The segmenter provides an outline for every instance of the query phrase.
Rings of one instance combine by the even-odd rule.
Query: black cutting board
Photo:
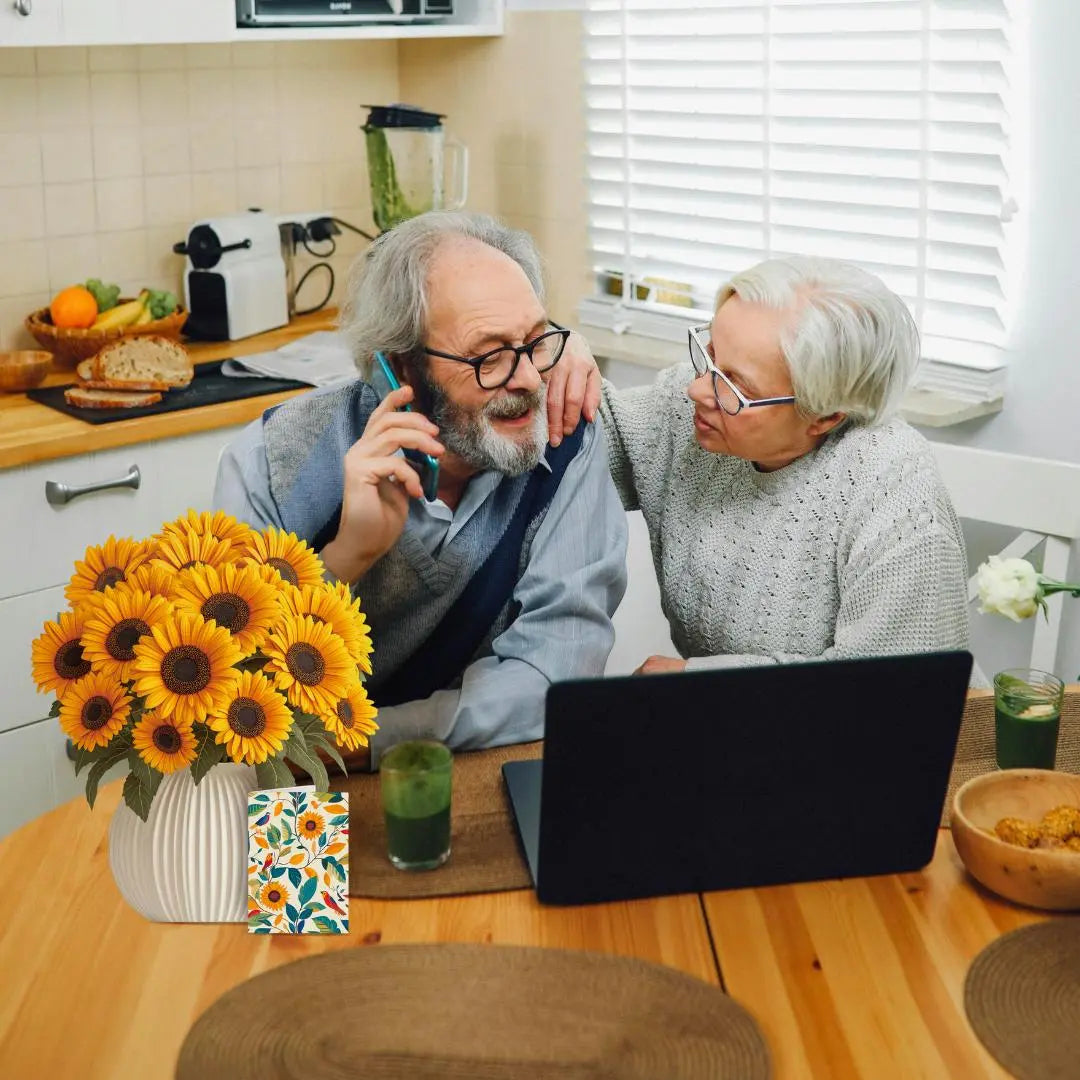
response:
[[[228,401],[248,398],[297,389],[310,389],[310,384],[293,380],[258,377],[231,377],[221,373],[221,361],[197,365],[194,378],[187,388],[163,392],[161,401],[152,405],[134,408],[89,409],[72,406],[65,401],[64,392],[67,387],[57,386],[27,391],[26,396],[53,409],[95,425],[193,408]]]

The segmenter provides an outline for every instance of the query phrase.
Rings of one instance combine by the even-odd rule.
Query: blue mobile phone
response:
[[[439,461],[432,456],[410,448],[403,448],[402,454],[418,474],[426,501],[436,501],[437,495]],[[370,379],[370,383],[381,401],[391,392],[400,388],[400,384],[386,356],[380,351],[375,351]],[[405,405],[402,411],[413,411],[409,405]]]

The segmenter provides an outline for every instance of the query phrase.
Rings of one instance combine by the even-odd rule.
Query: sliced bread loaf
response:
[[[93,361],[93,381],[104,382],[111,386],[127,388],[133,384],[161,383],[169,387],[183,387],[189,384],[194,374],[192,361],[183,346],[173,340],[154,335],[124,337],[107,345],[98,352]]]
[[[82,389],[116,389],[128,391],[166,391],[173,388],[173,384],[155,380],[116,381],[108,380],[99,380],[94,377],[93,371],[94,359],[90,358],[81,362],[77,366],[77,374],[80,381],[78,385]]]
[[[76,407],[92,409],[135,408],[155,404],[162,400],[162,394],[158,392],[139,392],[110,389],[93,389],[73,386],[66,389],[64,394],[65,400],[68,404]]]

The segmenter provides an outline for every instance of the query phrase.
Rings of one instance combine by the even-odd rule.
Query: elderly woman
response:
[[[764,262],[732,279],[720,292],[712,323],[689,331],[690,364],[667,369],[652,386],[618,391],[605,382],[599,410],[608,433],[610,468],[626,509],[641,509],[647,522],[663,608],[682,659],[650,657],[639,672],[751,665],[968,647],[966,556],[958,521],[927,441],[895,414],[920,357],[917,331],[903,302],[875,277],[851,265],[827,259],[792,257]],[[569,370],[549,391],[560,399]],[[581,395],[583,357],[572,374]]]

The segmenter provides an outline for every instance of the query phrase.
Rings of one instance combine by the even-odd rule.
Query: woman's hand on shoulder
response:
[[[682,659],[653,655],[634,671],[634,675],[681,672],[686,670],[686,661]]]
[[[549,441],[552,446],[558,446],[565,435],[573,434],[583,414],[587,421],[594,422],[601,395],[601,379],[598,367],[584,338],[575,332],[568,338],[564,354],[559,361],[544,377],[547,384],[547,404]]]

